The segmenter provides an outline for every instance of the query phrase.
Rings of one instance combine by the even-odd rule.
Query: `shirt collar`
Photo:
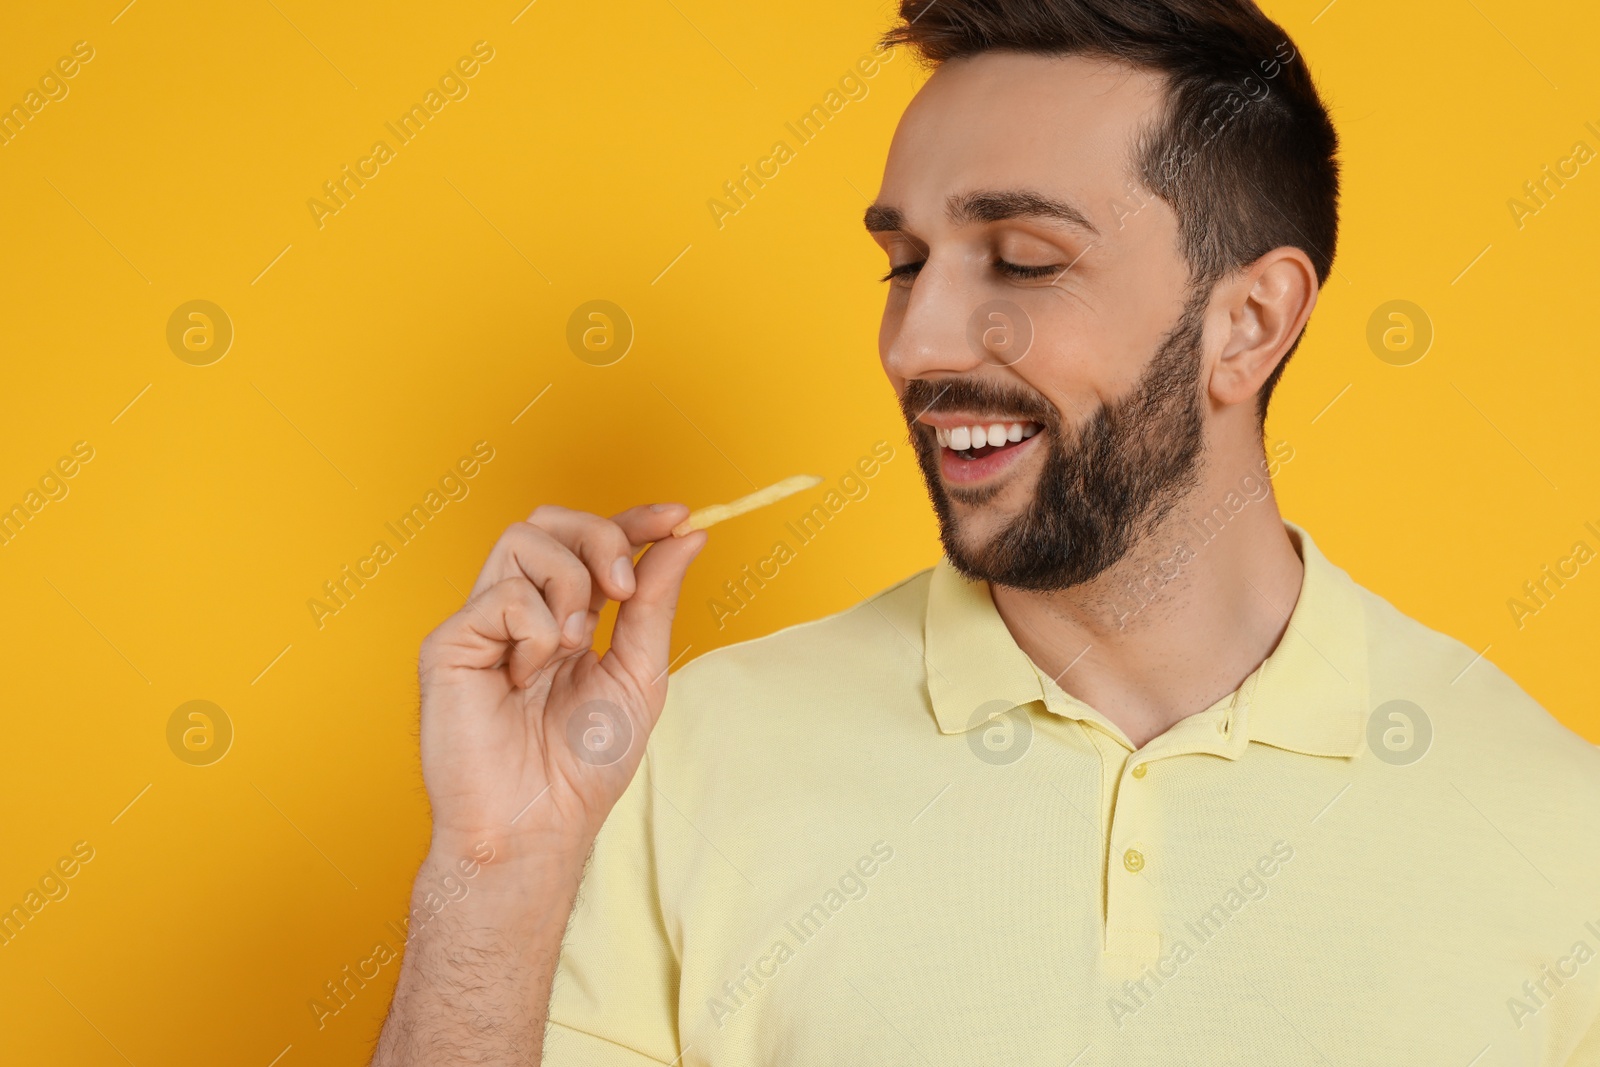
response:
[[[1329,561],[1303,527],[1284,519],[1285,527],[1304,564],[1303,584],[1281,640],[1265,661],[1233,692],[1197,716],[1181,721],[1146,747],[1181,741],[1186,748],[1236,758],[1249,740],[1308,755],[1352,756],[1360,749],[1367,708],[1366,632],[1359,588],[1346,572]],[[969,582],[942,556],[931,576],[924,628],[927,687],[938,729],[945,734],[962,733],[1014,707],[1039,701],[1050,712],[1094,723],[1127,745],[1123,732],[1090,706],[1068,694],[1042,673],[1019,647],[994,606],[987,582]],[[1221,724],[1220,732],[1200,722],[1205,715]]]

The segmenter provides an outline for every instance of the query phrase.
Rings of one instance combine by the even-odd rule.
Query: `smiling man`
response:
[[[886,44],[909,46],[935,69],[900,121],[866,226],[889,260],[880,352],[939,520],[944,559],[843,612],[704,655],[668,677],[671,622],[682,577],[707,535],[669,536],[682,504],[643,505],[607,519],[547,505],[505,533],[464,606],[422,648],[422,760],[434,814],[433,843],[416,885],[417,923],[374,1062],[621,1065],[890,1064],[1600,1064],[1600,756],[1479,654],[1407,617],[1344,573],[1274,503],[1263,433],[1267,404],[1331,270],[1337,225],[1336,136],[1301,53],[1249,0],[905,0]],[[489,846],[468,896],[434,909],[425,888]],[[590,648],[599,609],[620,601],[613,641],[602,657]]]

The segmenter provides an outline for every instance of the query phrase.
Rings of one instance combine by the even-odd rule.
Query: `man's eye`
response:
[[[1061,265],[1033,266],[1023,266],[1011,263],[997,258],[994,265],[996,270],[1013,277],[1022,279],[1043,277],[1058,274],[1064,269]]]
[[[995,269],[1001,273],[1017,279],[1031,279],[1058,275],[1065,270],[1064,265],[1024,266],[997,259],[994,263]],[[896,266],[881,278],[880,282],[889,282],[899,278],[912,276],[920,271],[925,261],[917,261]]]

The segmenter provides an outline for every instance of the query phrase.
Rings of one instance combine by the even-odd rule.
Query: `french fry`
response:
[[[671,529],[673,534],[679,537],[776,502],[793,494],[820,484],[823,478],[813,475],[795,475],[728,503],[711,505],[692,511],[688,518]]]

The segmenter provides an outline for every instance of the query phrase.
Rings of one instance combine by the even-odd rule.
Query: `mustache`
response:
[[[903,415],[908,424],[929,411],[975,411],[1008,415],[1007,421],[1034,421],[1049,430],[1059,429],[1060,415],[1054,407],[1037,394],[1029,390],[973,379],[952,378],[940,380],[909,379],[899,400]]]

